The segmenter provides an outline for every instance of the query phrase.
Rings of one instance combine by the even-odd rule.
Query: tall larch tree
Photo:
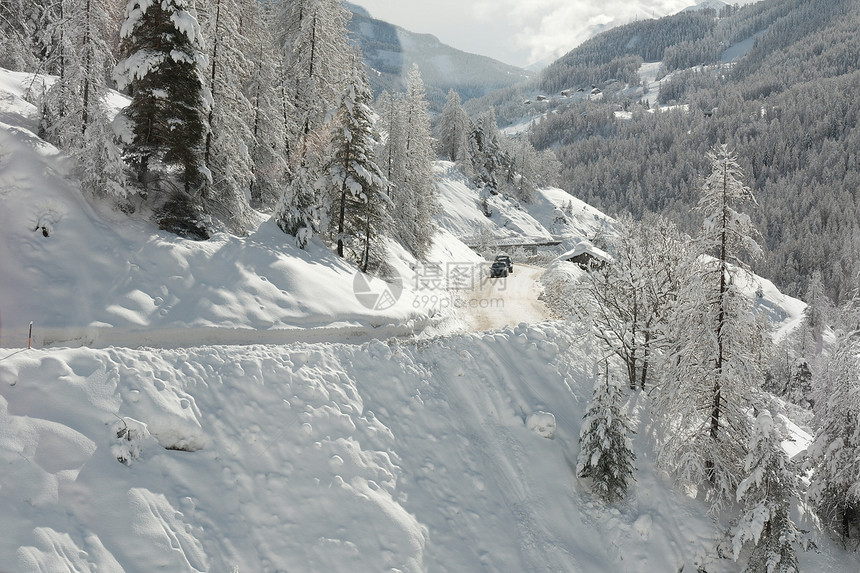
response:
[[[455,90],[451,89],[448,93],[445,104],[439,117],[438,124],[437,152],[440,157],[456,162],[465,157],[469,129],[471,123],[462,103],[460,96]]]
[[[206,136],[203,153],[205,165],[211,174],[211,183],[205,188],[204,199],[206,210],[214,219],[231,231],[242,232],[250,222],[249,188],[254,177],[254,170],[251,156],[253,107],[244,90],[253,68],[251,60],[252,50],[250,41],[246,33],[253,33],[253,27],[258,24],[251,19],[252,8],[246,0],[198,0],[198,15],[202,32],[207,41],[208,54],[205,75],[211,99],[207,120],[210,129]]]
[[[262,3],[252,0],[246,17],[247,25],[242,27],[250,43],[251,54],[249,60],[250,69],[245,90],[251,105],[251,132],[252,140],[250,152],[253,168],[253,176],[249,183],[250,202],[253,207],[266,211],[271,211],[283,193],[287,172],[286,152],[287,126],[285,122],[282,83],[279,78],[280,58],[269,24],[267,7],[269,3]]]
[[[394,182],[396,187],[392,192],[396,219],[398,223],[398,235],[403,244],[419,259],[424,259],[429,251],[436,228],[433,218],[438,209],[433,168],[433,163],[436,157],[432,147],[432,133],[424,84],[417,63],[409,73],[406,93],[403,99],[401,116],[403,132],[403,180]]]
[[[384,225],[386,219],[388,182],[373,157],[376,142],[370,105],[372,94],[363,72],[360,58],[356,57],[349,80],[334,117],[324,173],[323,188],[328,190],[329,234],[336,245],[338,255],[342,257],[348,256],[365,271],[372,262],[378,264],[382,261],[378,256],[371,262],[371,255],[378,253],[378,240],[387,230]]]
[[[571,297],[571,306],[582,322],[590,327],[593,334],[608,353],[619,358],[626,368],[628,387],[645,389],[655,375],[651,367],[665,347],[664,333],[672,304],[678,290],[677,268],[687,255],[687,248],[683,237],[671,223],[656,216],[650,216],[641,221],[635,221],[628,217],[620,220],[614,245],[612,262],[583,274],[576,287],[579,294]]]
[[[20,71],[32,70],[36,68],[36,57],[34,53],[33,28],[30,17],[34,7],[31,0],[3,0],[0,4],[0,66],[13,70]]]
[[[125,18],[120,33],[122,58],[113,71],[119,89],[128,91],[131,101],[122,113],[130,124],[131,137],[125,147],[125,157],[135,170],[138,184],[157,210],[159,226],[177,233],[197,238],[208,238],[203,211],[205,188],[209,182],[209,173],[204,160],[205,141],[208,130],[209,97],[204,75],[206,59],[199,25],[187,0],[130,0],[125,11]]]
[[[383,91],[376,100],[376,109],[379,116],[379,127],[382,133],[382,140],[377,154],[378,162],[386,177],[393,184],[390,193],[396,193],[395,186],[406,180],[404,155],[405,151],[405,135],[403,126],[402,107],[402,94],[393,94],[387,91]]]
[[[107,90],[106,79],[114,65],[113,43],[118,25],[116,10],[113,4],[106,0],[65,0],[62,9],[51,13],[63,17],[49,24],[50,37],[59,39],[47,61],[49,66],[56,66],[60,74],[43,96],[41,101],[43,134],[46,138],[65,150],[77,160],[83,188],[95,196],[123,201],[127,192],[124,177],[124,167],[105,101]]]
[[[759,250],[749,217],[735,208],[755,201],[753,194],[742,182],[742,173],[734,156],[724,144],[708,153],[712,171],[703,184],[699,206],[705,221],[702,234],[696,239],[700,255],[686,265],[682,284],[667,331],[672,343],[661,366],[662,384],[658,398],[663,440],[659,453],[660,462],[684,482],[692,484],[710,484],[709,496],[715,506],[732,499],[742,476],[750,429],[747,412],[753,404],[762,379],[755,340],[762,340],[760,325],[755,319],[751,303],[738,288],[738,273],[747,272],[744,257],[758,256]]]
[[[347,38],[347,30],[350,14],[340,0],[284,0],[275,7],[274,28],[276,32],[276,42],[282,53],[282,89],[285,124],[290,128],[285,144],[288,154],[289,183],[276,209],[275,219],[281,229],[297,237],[299,246],[306,244],[310,235],[319,231],[321,210],[320,199],[315,190],[315,183],[322,175],[322,162],[328,141],[328,125],[329,113],[337,104],[347,77],[351,52]]]

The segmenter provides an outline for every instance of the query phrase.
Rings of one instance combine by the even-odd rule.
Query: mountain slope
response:
[[[29,132],[34,112],[19,97],[21,77],[0,75],[0,117],[9,122],[0,126],[0,268],[0,304],[4,319],[0,355],[0,567],[9,571],[228,572],[482,571],[659,572],[706,568],[710,573],[735,572],[738,564],[716,556],[714,545],[724,528],[706,515],[707,505],[674,489],[652,466],[647,394],[631,394],[628,407],[636,429],[637,479],[626,502],[610,508],[593,500],[586,484],[573,477],[581,419],[591,395],[599,352],[575,323],[522,324],[486,333],[402,339],[400,330],[373,327],[382,319],[408,331],[412,318],[432,315],[406,284],[398,305],[381,311],[363,307],[355,295],[352,270],[319,245],[304,254],[284,242],[284,236],[265,224],[247,237],[220,236],[201,242],[174,238],[143,222],[95,211],[82,197],[60,154]],[[532,207],[497,201],[496,236],[588,236],[604,227],[606,218],[559,190],[544,190]],[[434,261],[474,262],[476,257],[451,235],[481,217],[475,191],[453,177],[440,185],[459,216],[436,238]],[[35,316],[37,330],[49,323],[63,333],[84,326],[110,335],[103,338],[55,341],[58,346],[23,348],[26,321]],[[857,570],[857,561],[825,539],[818,540],[822,553],[801,555],[803,570],[833,572]],[[293,326],[320,333],[321,342],[278,344],[259,335]],[[353,332],[352,323],[370,332],[363,344],[349,344]],[[409,259],[393,248],[400,273],[410,277]],[[809,437],[797,429],[792,434],[801,447]],[[88,343],[105,348],[61,347]],[[225,330],[240,332],[234,341],[225,336]],[[559,225],[549,234],[545,220]]]
[[[414,63],[419,66],[432,110],[438,112],[443,107],[448,90],[455,89],[464,101],[481,96],[491,91],[516,84],[532,76],[531,72],[499,62],[490,58],[460,51],[442,43],[434,36],[427,34],[418,34],[370,17],[365,10],[351,5],[353,13],[349,28],[351,40],[361,48],[370,71],[368,75],[371,86],[376,96],[384,90],[391,92],[403,92],[406,78]]]
[[[156,229],[144,216],[139,219],[121,214],[99,212],[83,197],[66,160],[56,149],[32,134],[38,112],[22,98],[28,75],[3,71],[0,75],[0,118],[15,124],[0,123],[0,260],[3,270],[0,276],[0,345],[26,346],[29,323],[33,322],[37,344],[134,345],[180,345],[192,334],[214,341],[281,341],[314,339],[340,332],[356,334],[392,325],[420,328],[429,320],[427,313],[413,308],[404,299],[384,311],[368,307],[353,295],[356,271],[319,242],[302,251],[270,221],[263,221],[247,238],[218,233],[212,240],[196,243]],[[409,256],[395,249],[402,258],[393,263],[408,268]]]
[[[0,561],[14,570],[185,571],[492,571],[661,572],[700,567],[714,573],[736,571],[736,564],[712,553],[721,528],[707,516],[706,505],[672,490],[652,468],[646,428],[648,397],[634,395],[629,406],[636,427],[637,477],[629,499],[611,510],[596,502],[572,475],[579,425],[593,385],[591,350],[560,326],[524,326],[482,335],[463,335],[422,344],[387,343],[195,348],[161,351],[124,348],[35,350],[0,355],[0,460],[0,508],[5,516]],[[821,539],[822,554],[801,554],[803,570],[842,573],[858,563]]]
[[[540,85],[555,89],[595,84],[602,92],[599,97],[563,98],[556,91],[547,103],[527,109],[515,99],[500,104],[498,116],[513,122],[527,114],[540,117],[529,136],[538,149],[553,148],[564,165],[562,187],[609,214],[629,212],[638,217],[646,211],[663,213],[692,234],[702,224],[693,208],[698,198],[698,181],[708,168],[704,156],[715,144],[726,143],[736,151],[747,182],[759,199],[759,206],[749,213],[761,233],[765,256],[754,263],[754,271],[775,281],[785,291],[799,297],[814,270],[822,271],[830,299],[841,302],[853,295],[860,266],[856,222],[860,216],[856,193],[860,164],[856,160],[860,129],[855,97],[860,87],[860,22],[855,2],[848,0],[767,0],[740,8],[724,18],[703,25],[700,36],[659,44],[677,27],[674,19],[656,21],[652,45],[663,45],[663,51],[648,57],[629,42],[639,29],[624,27],[593,39],[546,70]],[[657,80],[649,86],[648,75]]]

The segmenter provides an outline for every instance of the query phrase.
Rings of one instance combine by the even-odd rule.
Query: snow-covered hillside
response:
[[[580,421],[591,392],[596,353],[564,324],[545,324],[415,343],[389,342],[197,347],[172,350],[110,349],[3,350],[0,359],[0,510],[5,518],[0,560],[11,571],[343,571],[476,571],[665,572],[703,568],[711,573],[737,571],[734,561],[714,557],[712,548],[723,527],[707,516],[707,505],[678,493],[654,471],[646,424],[649,404],[646,394],[633,395],[629,406],[636,429],[637,479],[629,499],[613,508],[597,502],[573,476]],[[822,553],[801,554],[803,571],[844,572],[857,570],[852,557],[819,538]]]
[[[712,521],[705,504],[673,488],[653,467],[647,394],[632,394],[628,407],[635,428],[636,480],[628,499],[613,507],[597,502],[574,474],[581,420],[590,397],[600,353],[575,323],[545,322],[532,297],[541,268],[516,265],[511,282],[488,282],[480,275],[472,289],[455,289],[448,274],[440,286],[394,244],[392,250],[403,288],[392,306],[381,305],[384,282],[356,283],[356,273],[319,243],[302,252],[267,221],[246,236],[217,235],[207,242],[189,241],[161,232],[145,221],[95,210],[82,196],[60,153],[34,136],[34,109],[21,99],[23,75],[1,73],[0,82],[0,420],[0,571],[197,572],[500,572],[521,571],[614,572],[737,571],[734,561],[717,558],[713,549],[726,524]],[[497,238],[555,238],[566,244],[611,231],[611,220],[559,190],[543,190],[531,206],[494,199],[491,218],[481,212],[476,193],[445,164],[438,165],[444,211],[430,259],[446,270],[487,266],[461,241],[481,229]],[[857,571],[857,560],[820,538],[821,552],[800,555],[803,571]],[[797,319],[798,304],[766,286],[762,295],[776,321]],[[798,427],[793,433],[797,450],[809,439]],[[29,321],[34,322],[34,348],[26,349]],[[497,330],[450,334],[455,327]],[[504,305],[488,310],[480,302],[499,299]],[[519,316],[534,323],[504,326]]]
[[[557,241],[562,244],[557,249],[560,255],[568,244],[572,245],[582,240],[591,240],[600,235],[612,235],[614,222],[611,218],[562,190],[555,188],[545,188],[538,190],[530,203],[524,204],[503,195],[488,195],[486,204],[490,215],[483,211],[478,191],[473,188],[452,162],[440,161],[436,163],[437,187],[442,214],[437,218],[440,227],[471,245],[476,245],[483,242],[493,245],[543,243]]]
[[[411,333],[431,323],[427,310],[413,307],[409,296],[401,296],[394,305],[370,305],[355,296],[356,271],[319,242],[302,251],[270,221],[264,221],[246,238],[219,233],[207,242],[189,241],[155,229],[149,221],[114,213],[98,213],[83,197],[66,162],[56,149],[35,136],[36,109],[22,98],[30,79],[24,74],[3,73],[0,83],[2,102],[0,133],[0,258],[4,270],[0,278],[0,345],[26,346],[29,323],[34,322],[34,341],[40,346],[56,344],[173,346],[201,340],[213,342],[281,342],[363,334],[377,330],[376,336]],[[475,260],[475,255],[463,247],[443,245],[432,255],[440,260]],[[415,260],[393,245],[404,288],[409,290],[408,273]]]

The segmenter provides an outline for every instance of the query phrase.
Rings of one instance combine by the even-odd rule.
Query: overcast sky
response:
[[[633,20],[665,16],[697,3],[702,0],[350,0],[354,3],[367,9],[373,17],[399,26],[413,32],[433,34],[444,43],[461,50],[488,56],[506,63],[524,67],[535,62],[560,56],[605,27],[627,23]],[[729,0],[733,4],[746,4],[756,0]]]

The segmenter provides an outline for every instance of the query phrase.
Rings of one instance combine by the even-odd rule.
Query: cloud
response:
[[[480,1],[475,6],[476,16],[486,18],[488,23],[494,18],[504,17],[513,31],[513,39],[517,47],[528,55],[527,59],[531,62],[562,55],[603,29],[637,20],[660,16],[676,12],[692,4],[695,0],[655,0],[651,1],[607,0],[538,0],[518,2],[514,0],[499,0],[495,2]]]
[[[395,2],[388,0],[354,0],[370,11],[372,15],[415,32],[435,34],[443,42],[462,50],[486,55],[516,65],[523,65],[563,55],[605,27],[627,23],[634,20],[661,16],[674,13],[694,3],[698,0],[418,0]]]

